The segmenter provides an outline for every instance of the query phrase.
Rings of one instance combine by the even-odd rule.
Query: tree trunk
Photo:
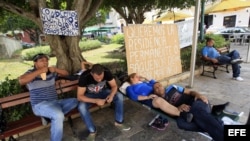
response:
[[[76,72],[80,69],[81,65],[81,61],[86,60],[82,57],[81,52],[79,46],[79,37],[75,36],[63,36],[47,35],[46,39],[47,38],[50,44],[51,50],[52,55],[55,55],[57,59],[57,67],[63,69],[67,70],[70,74],[72,74]]]

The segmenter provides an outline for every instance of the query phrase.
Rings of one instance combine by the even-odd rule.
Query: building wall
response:
[[[224,26],[223,23],[224,17],[229,16],[237,15],[236,16],[235,26],[249,26],[250,9],[250,8],[245,8],[247,9],[237,10],[239,11],[226,12],[216,13],[210,14],[208,15],[213,15],[213,26],[219,27],[223,27]]]
[[[18,41],[14,39],[2,36],[0,36],[0,56],[1,60],[3,58],[11,58],[12,54],[17,50],[22,49],[22,45],[21,45],[20,41]]]

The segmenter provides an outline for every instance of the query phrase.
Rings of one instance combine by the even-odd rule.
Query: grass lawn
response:
[[[9,76],[9,79],[15,79],[33,66],[33,62],[31,61],[25,61],[20,58],[16,57],[17,58],[9,59],[1,59],[0,62],[0,71],[1,69],[0,78],[0,82],[5,80],[6,77]],[[108,45],[104,45],[100,48],[84,52],[82,52],[83,57],[88,61],[94,63],[105,63],[109,62],[120,61],[120,60],[113,52],[113,51],[118,49],[122,46],[118,44],[110,44]],[[56,59],[55,57],[51,57],[49,63],[51,65],[55,65],[56,63]]]

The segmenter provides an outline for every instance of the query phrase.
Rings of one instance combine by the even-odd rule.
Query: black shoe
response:
[[[250,125],[250,111],[248,117],[246,124],[244,125]]]
[[[161,131],[166,129],[167,126],[165,124],[162,119],[159,118],[155,119],[155,120],[151,126],[152,127],[156,129]]]
[[[214,115],[216,115],[216,116],[221,114],[222,112],[226,107],[227,106],[229,105],[229,102],[224,103],[226,104],[217,105],[213,105],[211,113]]]
[[[189,112],[181,112],[180,115],[180,117],[184,118],[187,122],[191,122],[193,118],[193,114]]]

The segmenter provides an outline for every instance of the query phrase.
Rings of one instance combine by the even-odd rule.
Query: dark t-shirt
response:
[[[92,70],[88,70],[82,73],[79,80],[78,86],[81,87],[86,87],[87,91],[87,93],[98,93],[102,91],[102,90],[106,88],[110,88],[107,82],[112,80],[113,78],[113,76],[111,72],[106,68],[105,67],[104,73],[104,77],[102,81],[100,82],[96,82],[90,72]]]
[[[186,94],[184,94],[184,88],[179,86],[179,87],[175,85],[172,85],[168,87],[165,92],[165,96],[164,99],[168,101],[171,104],[177,107],[181,105],[182,104],[192,105],[193,101],[194,101],[194,97]]]

